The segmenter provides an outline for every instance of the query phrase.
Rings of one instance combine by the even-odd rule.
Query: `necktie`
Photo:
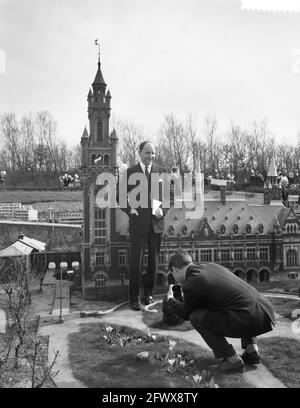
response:
[[[151,208],[151,184],[149,183],[150,177],[150,175],[149,171],[148,166],[145,166],[145,174],[147,178],[148,182],[148,208]]]
[[[149,180],[150,175],[149,171],[148,166],[145,166],[145,174],[148,180]]]

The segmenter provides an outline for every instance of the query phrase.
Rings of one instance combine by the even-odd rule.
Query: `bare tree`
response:
[[[136,164],[138,160],[138,152],[140,143],[148,138],[145,130],[142,126],[131,121],[127,119],[123,120],[115,120],[115,124],[114,126],[118,135],[120,139],[120,157],[121,161],[129,166],[132,166]]]
[[[187,130],[183,123],[179,120],[172,114],[166,116],[160,130],[160,135],[158,147],[160,154],[164,161],[165,165],[168,169],[172,168],[174,166],[178,166],[181,173],[188,171],[188,164],[192,158],[191,143],[190,138],[191,136],[190,131],[194,132],[194,129]]]
[[[39,140],[39,144],[46,146],[47,152],[51,159],[51,161],[47,160],[46,161],[48,169],[56,171],[57,169],[57,158],[56,137],[57,123],[49,112],[45,110],[46,111],[41,111],[36,114],[37,129]]]
[[[5,264],[5,274],[1,273],[1,282],[5,289],[6,297],[2,298],[2,302],[1,307],[6,311],[7,319],[7,330],[5,336],[5,351],[1,351],[0,356],[0,374],[3,369],[14,367],[17,370],[20,366],[20,362],[26,360],[29,365],[31,382],[33,388],[40,388],[44,386],[46,382],[52,379],[58,373],[53,373],[53,369],[57,359],[58,353],[57,350],[52,361],[48,362],[47,347],[43,339],[37,333],[38,322],[36,318],[33,314],[30,306],[31,302],[31,294],[30,290],[32,274],[30,268],[27,268],[23,260],[16,258]]]
[[[207,116],[205,119],[205,128],[204,132],[205,134],[207,147],[209,167],[210,167],[212,173],[217,174],[217,173],[219,169],[218,141],[217,130],[217,120],[215,116]]]
[[[30,365],[31,373],[31,388],[42,388],[48,381],[52,380],[58,373],[59,371],[53,372],[54,365],[56,364],[57,358],[59,354],[59,350],[55,352],[53,360],[49,364],[48,357],[46,352],[47,348],[45,346],[42,338],[38,336],[34,335],[28,345],[25,349],[25,357]]]
[[[34,151],[36,146],[35,123],[31,114],[28,115],[24,115],[21,120],[20,127],[21,143],[20,150],[20,154],[22,159],[21,162],[21,170],[30,171],[35,171]]]
[[[0,121],[0,133],[1,137],[4,142],[5,149],[9,152],[10,158],[11,166],[14,171],[18,170],[18,167],[20,162],[20,158],[19,154],[20,150],[20,133],[16,117],[14,113],[8,113],[1,116]]]
[[[239,125],[235,124],[231,122],[228,137],[229,135],[229,140],[228,147],[226,152],[228,156],[229,160],[231,164],[231,170],[237,177],[238,171],[242,171],[245,169],[246,159],[246,148],[245,150],[246,142],[246,135]]]

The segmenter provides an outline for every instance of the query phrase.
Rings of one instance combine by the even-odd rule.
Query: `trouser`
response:
[[[241,337],[241,345],[244,350],[248,344],[257,344],[257,340],[256,337],[245,337],[237,335],[239,330],[234,323],[230,324],[227,319],[222,320],[222,315],[226,312],[211,312],[204,309],[198,309],[190,314],[189,319],[192,325],[199,333],[207,344],[212,350],[216,358],[225,358],[230,357],[236,354],[236,352],[231,344],[227,341],[225,337]]]
[[[143,263],[143,258],[147,244],[148,250],[148,263],[146,272],[143,276],[144,296],[151,296],[154,288],[157,272],[159,260],[159,252],[160,250],[161,234],[154,233],[152,225],[148,234],[140,235],[131,234],[131,264],[129,280],[129,294],[130,300],[135,300],[139,297],[140,289],[141,271]]]

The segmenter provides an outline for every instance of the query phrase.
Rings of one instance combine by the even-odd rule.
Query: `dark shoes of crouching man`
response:
[[[236,355],[228,358],[224,358],[220,363],[218,367],[220,371],[225,373],[234,372],[244,372],[245,370],[245,365],[256,365],[260,363],[260,356],[258,352],[257,351],[251,352],[250,353],[245,351],[241,356]]]
[[[250,365],[255,365],[260,363],[260,356],[258,352],[256,351],[250,352],[250,353],[245,351],[241,356],[241,357],[245,364]]]
[[[130,302],[130,306],[132,310],[138,311],[142,310],[142,306],[139,300],[140,299],[131,299]]]
[[[245,365],[242,359],[242,358],[237,355],[234,355],[236,356],[225,358],[223,359],[218,366],[219,371],[224,373],[237,372],[244,372],[245,368]]]
[[[132,310],[138,311],[142,310],[142,306],[144,305],[146,306],[151,304],[154,302],[152,296],[145,296],[141,299],[141,303],[137,297],[137,299],[135,298],[130,300],[130,306]]]

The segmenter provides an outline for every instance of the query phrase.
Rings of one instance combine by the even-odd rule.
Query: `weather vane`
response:
[[[98,46],[98,62],[100,65],[100,46],[98,38],[94,40],[95,45]]]

